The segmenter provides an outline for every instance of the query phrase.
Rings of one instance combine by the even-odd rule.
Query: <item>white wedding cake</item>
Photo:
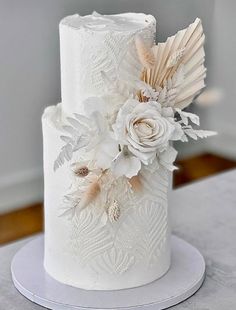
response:
[[[169,270],[171,262],[170,239],[170,228],[168,218],[168,188],[176,153],[170,141],[179,140],[186,141],[190,138],[207,137],[214,132],[193,129],[192,124],[199,125],[198,115],[182,111],[194,98],[204,86],[205,73],[203,44],[204,38],[201,22],[198,18],[187,28],[168,38],[166,42],[155,44],[156,19],[152,16],[139,13],[128,13],[113,15],[101,15],[95,12],[91,15],[85,16],[74,15],[64,18],[60,24],[61,78],[62,103],[46,108],[43,117],[45,197],[45,247],[44,266],[49,275],[63,283],[88,290],[110,290],[137,287],[158,279]]]

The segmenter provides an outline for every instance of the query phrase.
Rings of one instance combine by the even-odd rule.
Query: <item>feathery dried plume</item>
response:
[[[129,182],[132,187],[132,189],[136,192],[140,192],[142,189],[142,185],[139,175],[137,175],[133,176],[133,177],[129,179]]]
[[[98,182],[98,180],[95,180],[89,185],[87,189],[84,193],[81,199],[80,203],[80,207],[83,208],[87,207],[90,203],[94,201],[100,193],[101,192],[101,188]]]
[[[151,68],[154,66],[155,62],[155,57],[153,52],[151,48],[147,46],[139,35],[136,35],[135,40],[135,44],[137,51],[138,56],[141,63],[145,68]]]
[[[108,206],[107,213],[108,217],[111,223],[112,223],[118,220],[120,216],[120,208],[117,201],[115,200]]]

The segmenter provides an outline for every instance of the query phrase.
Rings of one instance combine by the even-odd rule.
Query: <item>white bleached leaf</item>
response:
[[[197,140],[198,137],[194,130],[195,129],[190,128],[186,128],[185,130],[184,128],[184,133],[185,131],[186,135],[195,140]]]
[[[62,127],[64,131],[65,131],[72,135],[77,134],[77,132],[75,128],[71,126],[67,125],[66,125]]]
[[[66,148],[64,149],[65,153],[65,157],[68,161],[71,160],[73,152],[73,148],[71,144],[68,144]]]
[[[198,127],[200,124],[199,116],[195,114],[183,111],[178,108],[175,108],[175,110],[180,116],[184,124],[184,125],[188,125],[188,119],[190,119],[192,123],[196,124]]]
[[[60,152],[54,163],[54,171],[56,171],[59,167],[63,165],[65,161],[69,161],[72,157],[72,145],[69,143],[68,143],[62,147]]]
[[[142,81],[137,81],[136,83],[136,87],[141,90],[142,95],[150,100],[152,100],[156,101],[158,99],[159,93],[148,84]]]
[[[75,152],[84,147],[88,146],[88,144],[89,142],[87,137],[83,135],[82,135],[78,137],[77,138],[74,142],[73,145],[73,152]]]
[[[203,130],[195,130],[196,135],[200,138],[206,138],[208,137],[217,135],[217,132],[213,131]]]
[[[81,114],[74,113],[74,115],[73,113],[74,116],[81,124],[85,125],[85,126],[90,124],[90,119],[85,116]]]
[[[186,115],[182,114],[179,113],[182,121],[183,123],[183,124],[187,126],[188,124],[188,117]]]
[[[191,126],[187,126],[189,127],[183,129],[186,135],[190,137],[195,140],[197,140],[199,138],[205,138],[216,135],[217,133],[213,131],[203,130],[194,130]]]
[[[186,134],[183,134],[182,138],[181,139],[182,142],[188,142],[188,138],[187,138]]]
[[[88,152],[94,150],[96,154],[96,148],[102,147],[102,153],[106,155],[112,150],[105,150],[104,144],[108,142],[106,137],[109,135],[109,125],[107,120],[105,116],[106,110],[106,103],[99,97],[90,97],[83,102],[84,106],[84,110],[89,117],[75,113],[72,117],[67,117],[67,124],[62,127],[65,132],[65,134],[61,136],[61,140],[66,143],[62,148],[54,164],[54,171],[56,170],[66,162],[64,161],[69,161],[72,159],[73,153],[83,148],[85,152]],[[110,162],[114,158],[117,153],[112,152]],[[103,160],[107,162],[108,157]],[[118,151],[118,147],[116,143],[116,148]],[[109,143],[109,147],[111,147],[111,143]],[[112,146],[114,150],[114,142]],[[102,155],[100,154],[100,160]]]
[[[84,125],[80,122],[74,118],[70,117],[67,117],[67,121],[71,124],[72,127],[73,125],[74,130],[79,131],[86,131],[86,129],[87,129],[85,125]],[[69,130],[70,130],[69,132],[73,134],[73,132],[70,128]]]

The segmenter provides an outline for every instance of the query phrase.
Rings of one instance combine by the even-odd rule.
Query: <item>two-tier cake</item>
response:
[[[62,99],[60,104],[46,108],[43,119],[45,195],[45,249],[44,266],[49,275],[63,283],[84,289],[95,290],[113,290],[140,286],[160,278],[169,270],[171,262],[170,239],[170,229],[168,219],[168,194],[169,180],[174,167],[173,163],[177,153],[172,146],[172,141],[178,140],[187,141],[189,137],[195,139],[212,135],[212,132],[193,129],[192,124],[199,125],[198,116],[181,110],[189,105],[204,86],[205,73],[203,44],[204,38],[201,22],[198,18],[187,28],[168,38],[166,42],[155,44],[156,22],[154,16],[138,13],[127,13],[115,15],[102,15],[94,13],[87,16],[74,15],[64,18],[60,24],[61,78]]]

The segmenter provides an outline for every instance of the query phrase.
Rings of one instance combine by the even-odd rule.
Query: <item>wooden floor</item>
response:
[[[31,206],[9,213],[0,216],[0,244],[4,244],[38,232],[42,231],[43,227],[43,204],[37,204],[32,206]]]
[[[38,204],[36,205],[30,206],[23,209],[6,214],[0,216],[0,244],[4,244],[41,231],[43,230],[43,204]],[[203,154],[203,155],[177,161],[177,165],[179,168],[174,175],[174,186],[177,187],[210,175],[230,169],[236,167],[236,161],[232,161],[215,155],[209,154]]]
[[[236,161],[231,160],[215,155],[206,153],[206,154],[201,155],[189,158],[182,160],[178,160],[176,164],[179,169],[175,171],[174,176],[174,187],[178,187],[186,184],[214,174],[229,170],[230,169],[236,168]]]

